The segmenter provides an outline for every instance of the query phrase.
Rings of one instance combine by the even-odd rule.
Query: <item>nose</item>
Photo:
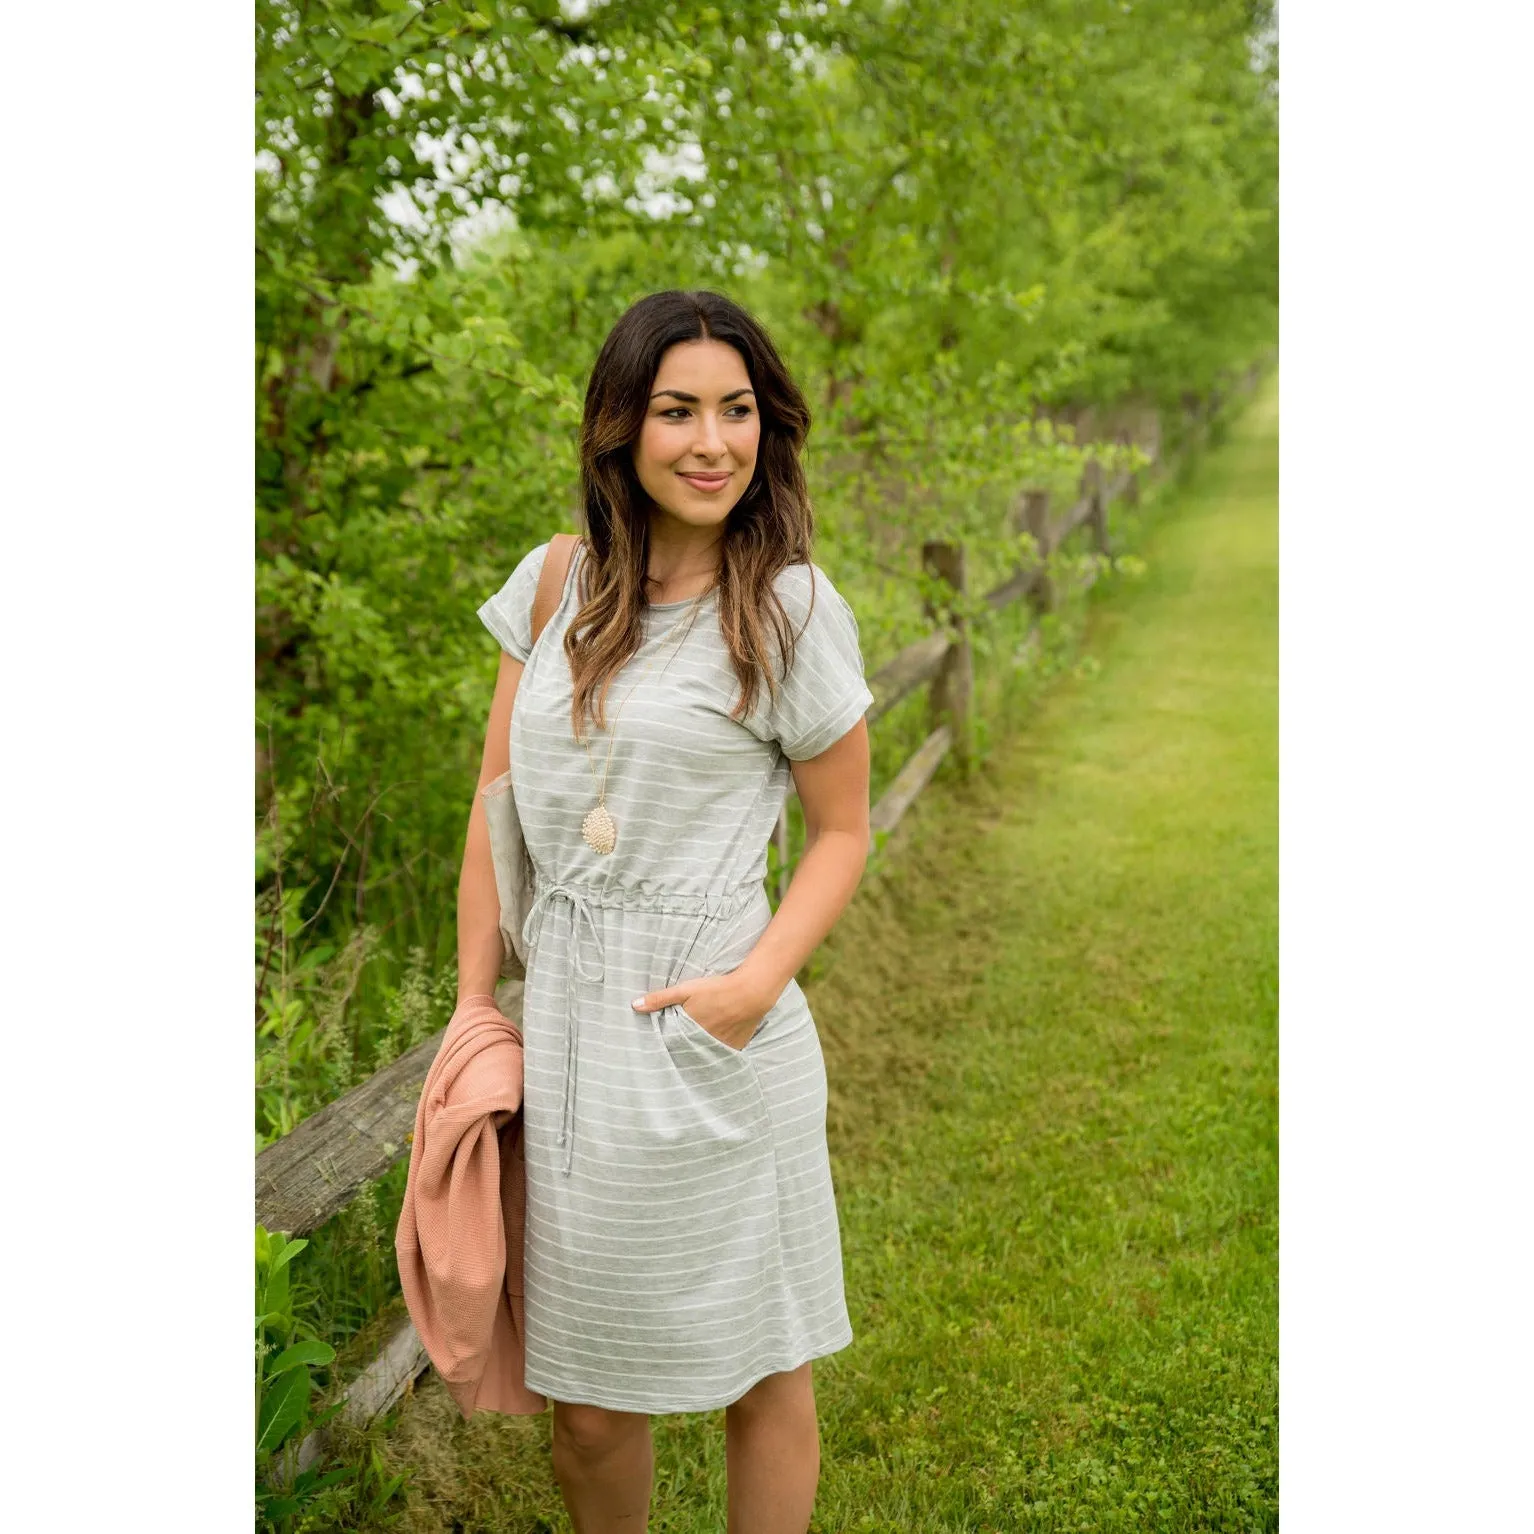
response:
[[[701,411],[698,416],[698,428],[695,446],[695,450],[700,457],[714,458],[722,455],[725,447],[717,418],[712,412]]]

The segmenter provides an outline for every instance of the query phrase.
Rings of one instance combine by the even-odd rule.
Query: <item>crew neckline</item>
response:
[[[646,610],[661,612],[684,608],[699,601],[697,594],[686,598],[663,603],[650,602],[646,604]],[[700,606],[707,605],[708,600],[716,596],[718,589],[717,585],[708,589],[703,595],[703,601]]]

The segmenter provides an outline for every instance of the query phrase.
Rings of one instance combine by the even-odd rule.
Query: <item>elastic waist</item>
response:
[[[606,953],[596,909],[616,907],[684,914],[703,918],[692,939],[694,947],[711,919],[724,917],[727,927],[756,900],[766,905],[765,885],[759,880],[738,881],[702,895],[655,888],[573,880],[556,881],[544,878],[534,871],[534,897],[523,924],[523,939],[531,957],[535,955],[546,911],[562,900],[570,915],[568,950],[577,979],[596,983],[606,979]],[[563,1171],[567,1177],[572,1169],[576,1126],[576,1083],[579,1013],[574,980],[567,976],[563,987],[566,1005],[564,1098],[558,1142],[565,1152]]]
[[[590,906],[646,910],[685,915],[715,916],[733,913],[766,891],[761,879],[740,880],[704,893],[689,893],[644,885],[628,886],[612,882],[550,879],[535,871],[533,886],[535,900],[553,889],[577,895]]]

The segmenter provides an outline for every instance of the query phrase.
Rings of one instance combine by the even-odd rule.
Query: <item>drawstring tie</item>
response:
[[[536,945],[545,907],[555,896],[563,896],[569,903],[571,918],[567,951],[573,956],[576,973],[582,979],[594,982],[602,980],[605,974],[605,950],[599,925],[589,903],[577,887],[555,882],[546,885],[536,896],[524,922],[522,934],[525,947],[531,953]],[[578,1012],[574,984],[563,986],[567,1002],[566,1030],[566,1060],[564,1097],[558,1143],[565,1151],[564,1175],[569,1176],[572,1167],[575,1129]],[[582,917],[595,945],[596,966],[589,970],[583,962],[579,925]]]

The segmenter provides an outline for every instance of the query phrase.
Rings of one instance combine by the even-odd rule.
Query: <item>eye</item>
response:
[[[676,406],[663,409],[659,414],[661,419],[678,419],[690,413],[689,408],[684,406]],[[751,415],[751,407],[747,404],[741,403],[730,407],[727,413],[733,415],[735,419],[743,419]]]

